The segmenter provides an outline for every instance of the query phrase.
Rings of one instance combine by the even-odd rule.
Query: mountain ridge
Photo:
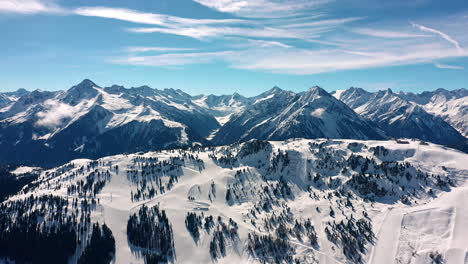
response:
[[[101,87],[89,79],[85,79],[67,90],[50,92],[37,90],[29,92],[23,90],[13,93],[0,93],[0,124],[0,147],[9,151],[0,154],[0,163],[11,163],[26,162],[31,165],[45,165],[52,161],[55,165],[79,157],[93,158],[125,152],[144,151],[173,147],[197,145],[222,145],[252,139],[284,140],[291,138],[326,138],[382,139],[393,137],[414,137],[463,149],[463,139],[449,124],[458,124],[457,128],[463,127],[466,115],[451,117],[458,122],[443,121],[425,107],[389,90],[375,93],[371,93],[359,88],[351,88],[340,93],[350,99],[335,100],[336,92],[331,94],[317,85],[306,91],[297,93],[281,89],[276,86],[256,96],[245,97],[237,93],[230,95],[190,95],[179,89],[157,89],[145,86],[127,88],[117,85]],[[398,134],[393,126],[387,126],[380,121],[395,118],[389,111],[387,118],[372,117],[371,111],[359,111],[359,107],[376,94],[384,98],[385,94],[400,102],[403,112],[409,120],[431,120],[427,122],[402,123],[400,130],[406,132]],[[386,105],[382,100],[374,104],[374,113]],[[460,101],[465,99],[463,89],[454,92]],[[117,147],[116,143],[126,139],[134,144],[123,144],[126,148]],[[432,128],[437,137],[426,136]],[[437,140],[445,137],[453,142]],[[414,99],[417,95],[405,95]],[[425,133],[415,132],[427,129]]]

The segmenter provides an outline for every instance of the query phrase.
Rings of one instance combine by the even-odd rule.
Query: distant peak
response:
[[[388,88],[384,90],[379,90],[377,93],[377,95],[381,96],[390,95],[394,94],[392,90],[389,88]]]
[[[89,79],[84,79],[83,81],[76,85],[72,87],[67,91],[66,96],[67,100],[73,104],[78,100],[84,98],[91,98],[97,95],[98,91],[95,87],[101,88]]]
[[[96,85],[94,82],[89,79],[85,79],[79,84],[88,85]]]
[[[363,88],[351,86],[348,90],[353,91],[365,92],[367,91],[363,89]]]
[[[312,86],[312,87],[308,89],[311,90],[318,90],[322,89],[322,90],[324,89],[319,86],[315,85],[316,86]]]
[[[274,87],[266,91],[259,95],[260,96],[266,96],[274,94],[277,94],[283,92],[283,90],[277,86],[274,86]]]
[[[449,91],[443,88],[439,88],[435,90],[437,91],[435,92],[447,92]]]
[[[32,91],[31,94],[36,95],[37,94],[41,94],[43,91],[40,89],[36,89]]]
[[[322,96],[330,96],[330,94],[325,90],[319,86],[314,86],[310,88],[307,92],[307,93],[311,93],[316,94]]]
[[[29,93],[27,92],[29,91],[24,88],[20,88],[16,90],[15,93]]]
[[[334,100],[334,98],[332,95],[322,88],[318,86],[313,86],[313,87],[302,93],[301,92],[301,97],[300,97],[303,102],[311,102],[316,100],[320,98],[324,99],[325,98],[329,98],[333,97]]]
[[[269,90],[270,91],[268,92],[275,93],[283,91],[280,87],[276,86],[275,86]]]
[[[21,97],[30,93],[29,91],[23,88],[19,88],[19,89],[13,92],[6,93],[17,97]]]

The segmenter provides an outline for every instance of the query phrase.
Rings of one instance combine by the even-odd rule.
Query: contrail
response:
[[[445,33],[438,30],[421,25],[414,23],[412,23],[413,26],[423,31],[437,34],[454,45],[459,51],[463,51],[458,41],[457,41],[450,36]]]

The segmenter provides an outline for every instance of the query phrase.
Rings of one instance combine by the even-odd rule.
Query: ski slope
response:
[[[128,177],[127,171],[140,165],[134,160],[138,157],[151,158],[157,157],[159,161],[169,160],[184,153],[176,150],[112,156],[99,159],[98,171],[110,170],[111,177],[96,197],[99,201],[98,207],[92,214],[92,221],[107,224],[115,237],[116,245],[115,263],[144,263],[143,249],[133,246],[127,238],[126,228],[129,215],[137,212],[144,205],[149,207],[157,205],[166,212],[174,232],[175,263],[256,263],[260,260],[248,253],[247,244],[249,234],[276,234],[274,230],[270,230],[263,224],[266,220],[288,208],[295,221],[311,220],[318,237],[318,246],[312,246],[304,236],[300,240],[291,234],[285,239],[294,249],[293,257],[302,263],[353,263],[344,253],[341,246],[330,241],[324,230],[332,223],[348,220],[352,217],[361,218],[364,213],[368,214],[375,236],[375,243],[366,243],[366,250],[362,257],[363,263],[429,263],[431,252],[441,254],[446,263],[468,263],[468,224],[468,185],[466,179],[468,175],[468,154],[431,144],[426,145],[416,141],[409,141],[405,144],[389,141],[330,140],[321,139],[314,140],[295,139],[286,141],[268,142],[272,150],[263,149],[245,156],[240,155],[242,145],[187,151],[203,161],[203,170],[193,160],[187,159],[182,167],[182,174],[171,189],[152,197],[136,201],[131,198],[137,187]],[[343,206],[343,201],[332,195],[334,189],[329,189],[326,181],[340,179],[343,185],[351,172],[344,172],[332,167],[317,169],[319,161],[337,162],[353,155],[376,159],[379,164],[390,161],[406,162],[424,172],[443,175],[453,180],[456,186],[446,191],[441,191],[430,185],[423,188],[434,188],[435,195],[431,197],[422,192],[411,198],[411,205],[388,197],[372,202],[358,196],[352,197],[353,209]],[[230,218],[238,224],[238,239],[227,240],[226,255],[214,260],[208,249],[214,234],[201,229],[199,239],[195,240],[187,230],[185,222],[187,212],[195,212],[200,215],[219,217],[226,223]],[[74,160],[75,168],[52,177],[44,172],[40,178],[43,182],[34,190],[20,194],[10,199],[20,199],[31,194],[37,195],[52,194],[73,199],[76,195],[67,193],[67,186],[84,178],[84,174],[68,181],[66,177],[91,160]],[[280,179],[287,182],[293,192],[289,197],[276,197],[278,203],[272,210],[260,211],[253,217],[252,208],[262,200],[264,186],[274,187]],[[234,165],[224,165],[213,159],[211,155],[220,155],[229,152],[238,158]],[[243,186],[239,199],[231,203],[226,200],[226,191],[236,185]],[[288,153],[289,163],[272,170],[274,157],[281,152]],[[319,187],[308,181],[308,173],[320,171],[326,185]],[[379,145],[389,151],[389,155],[381,156],[370,151]],[[321,144],[325,147],[314,148],[312,144]],[[291,229],[294,221],[285,225]],[[268,170],[262,168],[261,163],[265,163]],[[119,170],[112,170],[113,166],[118,166]],[[57,172],[58,168],[47,171]],[[238,172],[245,170],[245,175]]]

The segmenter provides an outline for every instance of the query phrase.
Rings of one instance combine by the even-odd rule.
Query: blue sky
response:
[[[226,94],[237,92],[246,95],[255,95],[276,85],[284,89],[301,91],[317,84],[330,91],[355,86],[373,90],[389,88],[415,92],[440,88],[455,89],[468,86],[468,2],[464,0],[396,0],[392,1],[372,0],[144,0],[137,1],[110,0],[0,0],[0,55],[1,91],[11,91],[22,87],[27,89],[60,90],[66,89],[87,77],[102,86],[121,84],[127,87],[145,85],[157,88],[179,88],[191,94]]]

